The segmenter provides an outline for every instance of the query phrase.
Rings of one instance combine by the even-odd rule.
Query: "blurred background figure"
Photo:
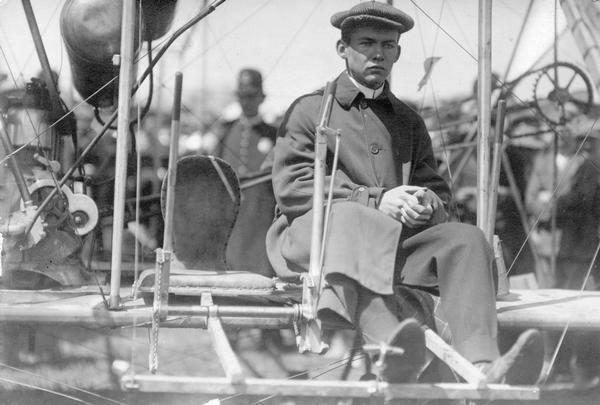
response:
[[[551,215],[550,202],[556,203],[556,221],[559,232],[556,238],[558,251],[555,288],[582,289],[589,268],[599,241],[600,209],[600,125],[595,123],[595,118],[582,116],[570,125],[567,133],[560,136],[558,142],[558,152],[556,156],[557,184],[553,186],[552,171],[548,169],[552,163],[552,157],[550,152],[539,156],[539,160],[534,165],[534,174],[529,183],[526,195],[526,201],[529,212],[536,218],[540,217],[540,228],[549,230]],[[596,262],[585,286],[586,289],[596,289],[598,267]],[[554,250],[550,245],[541,251]]]
[[[242,114],[236,119],[219,123],[214,132],[219,140],[214,154],[228,162],[237,174],[242,185],[242,194],[240,211],[227,248],[227,260],[232,269],[246,270],[269,276],[274,275],[266,255],[265,240],[266,232],[273,219],[275,203],[270,177],[263,177],[269,175],[271,168],[267,158],[274,145],[277,129],[264,121],[258,110],[265,99],[262,76],[258,70],[247,68],[241,70],[238,76],[236,95]],[[263,182],[255,182],[256,178],[264,178]]]
[[[238,175],[241,187],[241,202],[238,216],[227,246],[226,257],[231,270],[246,270],[269,277],[274,276],[274,272],[267,257],[265,243],[266,233],[273,220],[275,207],[275,203],[270,174],[272,165],[270,155],[275,142],[277,128],[266,123],[260,113],[260,106],[265,99],[262,75],[257,69],[245,68],[238,73],[236,96],[241,112],[238,118],[218,122],[212,132],[216,137],[216,145],[213,154],[227,161]],[[259,345],[272,351],[278,351],[294,348],[294,338],[285,331],[273,330],[264,330],[260,333]],[[243,340],[241,336],[229,337],[234,339]],[[206,136],[204,145],[210,144]]]
[[[549,242],[552,238],[547,234],[545,246],[539,252],[559,251],[556,261],[555,288],[597,290],[600,267],[595,252],[600,240],[600,125],[597,113],[590,116],[583,115],[573,120],[567,129],[567,134],[559,137],[559,148],[556,157],[557,183],[554,187],[548,163],[552,163],[552,154],[540,155],[540,161],[535,164],[537,175],[532,177],[527,194],[527,206],[534,219],[539,218],[538,233],[543,232],[549,233],[551,229],[551,203],[556,204],[556,225],[558,229],[554,238],[557,245],[553,248]],[[589,388],[600,384],[600,337],[592,333],[568,332],[556,358],[555,373],[556,378],[571,378],[577,388]]]

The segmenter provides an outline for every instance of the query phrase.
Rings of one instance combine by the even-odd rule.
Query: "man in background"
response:
[[[551,151],[541,156],[528,187],[527,206],[534,219],[539,219],[538,227],[550,234],[552,230],[551,204],[556,204],[556,233],[554,238],[558,247],[554,288],[581,290],[597,290],[600,273],[600,268],[596,250],[600,242],[600,125],[597,112],[575,118],[567,127],[568,132],[559,139],[559,151],[554,162],[557,172],[555,185],[553,180],[551,167],[554,157]],[[590,388],[600,384],[600,339],[594,333],[568,332],[558,353],[553,372],[555,378],[560,379],[569,374],[577,388]],[[554,340],[560,345],[561,340],[555,335]],[[548,243],[548,250],[557,250]]]
[[[215,131],[219,141],[215,154],[229,163],[239,177],[242,188],[240,211],[227,248],[227,260],[232,269],[246,270],[269,276],[273,274],[266,255],[265,240],[266,232],[273,219],[275,202],[270,181],[259,182],[249,188],[243,185],[262,174],[270,174],[270,167],[265,167],[265,159],[273,147],[277,129],[263,121],[258,109],[265,99],[262,76],[257,69],[246,68],[239,71],[236,94],[241,110],[240,117],[232,121],[221,123]]]

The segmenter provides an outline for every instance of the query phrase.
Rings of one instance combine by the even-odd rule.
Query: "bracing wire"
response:
[[[59,118],[59,120],[52,124],[52,125],[56,125],[60,120]],[[39,138],[42,134],[38,134],[37,138],[38,137]],[[85,101],[81,101],[83,102],[79,104],[84,104],[82,103],[86,101],[84,100]],[[99,90],[97,91],[99,91],[103,90],[101,89]],[[136,328],[134,327],[133,329],[135,330]]]
[[[234,74],[232,65],[222,47],[220,44],[224,39],[238,29],[252,17],[265,7],[272,0],[267,0],[256,9],[233,28],[221,36],[217,41],[207,48],[198,56],[187,62],[183,67],[184,68],[188,66],[200,57],[203,56],[214,47],[218,48],[226,63],[232,72]],[[322,3],[322,0],[319,0],[314,6],[308,14],[294,34],[291,39],[278,56],[272,66],[265,75],[265,80],[273,72],[283,57],[291,47],[298,36]],[[219,146],[229,151],[235,158],[240,159],[237,152],[230,149],[224,141],[226,139],[222,138],[219,141]],[[182,104],[183,107],[195,118],[200,122],[202,122],[201,118],[196,115],[190,108]],[[171,92],[171,89],[165,86],[162,82],[160,85]],[[208,24],[209,31],[215,36],[215,34]]]
[[[2,367],[11,370],[40,379],[74,390],[96,398],[104,400],[112,403],[116,405],[127,405],[127,404],[93,392],[88,390],[83,389],[71,384],[66,383],[49,377],[34,373],[30,372],[26,370],[11,366],[7,364],[0,363],[0,367]]]
[[[451,40],[468,55],[475,61],[477,61],[477,57],[464,47],[454,36],[444,29],[442,25],[434,19],[422,8],[417,4],[415,0],[410,0],[411,3],[433,23]]]
[[[414,0],[410,0],[413,5],[417,9],[422,13],[435,25],[443,32],[461,49],[475,61],[478,59],[470,52],[453,36],[446,30],[442,26],[442,25],[431,16],[421,7]],[[513,98],[533,112],[536,117],[540,117],[540,113],[534,108],[530,106],[516,95],[512,94]],[[526,243],[532,232],[534,228],[524,230],[527,232],[527,236],[524,242],[519,251],[520,254],[524,248]],[[512,269],[514,264],[518,258],[518,255],[517,255],[510,266],[509,271]],[[558,133],[555,126],[549,124],[552,130]],[[498,84],[505,87],[505,83],[499,80],[498,79]],[[556,22],[555,24],[555,39],[556,39],[558,34],[557,33]],[[558,6],[555,2],[555,12]],[[557,41],[555,41],[555,46]]]
[[[416,7],[419,7],[417,6],[416,5],[415,3],[415,6]],[[446,34],[448,33],[444,31]],[[439,28],[441,28],[440,26]],[[413,3],[414,5],[414,2]],[[265,2],[265,4],[266,4],[266,3]],[[442,30],[443,30],[443,29],[442,28]],[[436,36],[436,38],[437,38],[437,37]],[[463,47],[463,49],[464,49],[464,48]],[[467,51],[467,53],[468,53],[468,52]],[[472,56],[472,55],[471,54],[471,56]],[[432,88],[432,90],[433,90],[433,89]],[[134,327],[134,329],[135,329],[135,328]]]
[[[203,13],[200,13],[191,19],[168,38],[157,46],[161,46],[159,51],[153,61],[142,74],[137,83],[142,83],[150,73],[158,61],[174,41],[178,37],[184,32],[198,22],[198,19],[203,17]],[[47,128],[44,132],[37,134],[36,139],[55,126],[63,120],[77,108],[99,93],[113,82],[118,79],[118,74],[86,99],[77,104],[75,107],[59,118]],[[214,0],[209,6],[204,9],[208,13],[212,12],[215,8],[227,0]],[[20,150],[24,148],[34,140],[32,139],[31,141],[17,149],[11,154],[0,160],[0,164],[2,164],[13,155],[17,154]],[[116,111],[101,132],[102,136],[108,127],[116,117]],[[132,91],[133,94],[138,90],[137,84]],[[5,55],[1,46],[0,45],[0,50],[3,54],[6,61],[7,60]],[[85,156],[88,153],[87,150],[81,153]],[[138,57],[137,61],[146,55],[143,55]],[[80,162],[76,162],[74,166],[78,166]]]
[[[425,41],[422,28],[422,24],[420,24],[420,22],[419,13],[415,12],[415,16],[416,24],[418,28],[423,55],[424,58],[426,58],[428,54],[425,44]],[[422,113],[425,103],[426,97],[426,93],[424,90],[423,92],[420,103],[418,107],[418,113]],[[416,6],[415,9],[416,11]]]
[[[78,390],[79,392],[94,396],[119,405],[126,405],[122,403],[96,393],[80,388],[71,385],[46,376],[0,363],[0,367],[4,367],[8,369],[14,370],[27,375],[33,376],[45,381],[60,385],[60,386]],[[108,360],[112,360],[112,354],[90,347],[75,339],[69,339],[62,335],[54,334],[47,330],[42,331],[36,331],[36,333],[64,342],[68,343],[95,354],[100,354],[102,358],[106,358]],[[176,350],[167,347],[160,350],[162,350],[169,354],[170,359],[162,364],[167,365],[174,364],[190,356],[190,352],[182,350]],[[101,332],[102,329],[84,327],[83,329],[93,331],[95,335],[113,338],[117,338],[125,342],[130,342],[132,349],[136,347],[137,343],[132,341],[124,335],[106,334]],[[138,364],[131,362],[128,372],[134,373],[135,366],[143,367],[143,364]],[[121,327],[124,331],[127,327]],[[32,389],[35,386],[31,385]],[[43,390],[43,387],[38,387]]]
[[[150,73],[158,61],[174,41],[178,37],[200,20],[212,12],[221,4],[227,0],[214,0],[213,3],[205,8],[203,12],[200,13],[191,19],[174,33],[169,38],[159,51],[156,56],[140,77],[139,83],[143,82]],[[106,132],[109,126],[113,123],[117,116],[117,111],[115,111],[99,133],[92,139],[73,164],[65,173],[59,184],[62,185],[69,179],[75,170],[82,162],[84,158],[95,146],[100,139]],[[30,223],[25,231],[25,235],[27,235],[40,214],[56,193],[58,189],[53,189],[48,195],[44,201],[40,204],[32,218]],[[132,90],[133,95],[139,88],[136,84]],[[0,164],[14,154],[14,153],[7,156]],[[57,122],[64,118],[63,115]]]
[[[321,4],[323,0],[318,0],[302,22],[298,28],[294,33],[290,41],[289,42],[277,58],[271,67],[266,74],[267,77],[272,74],[289,49],[290,49],[298,36],[310,20]]]
[[[45,392],[64,398],[80,403],[88,405],[95,405],[92,403],[88,402],[76,397],[69,395],[53,390],[33,385],[21,382],[4,377],[0,377],[0,381],[4,381],[12,384],[21,386]]]
[[[558,356],[558,354],[566,337],[567,332],[570,326],[570,322],[567,322],[564,326],[561,332],[559,339],[551,357],[549,364],[544,374],[540,379],[542,380],[545,385],[551,373],[553,367]],[[590,264],[584,278],[583,284],[579,291],[579,297],[581,297],[591,276],[596,260],[600,251],[600,242],[596,248]]]
[[[253,12],[248,15],[227,32],[223,34],[217,42],[205,49],[186,63],[181,66],[180,70],[182,71],[184,70],[198,59],[202,57],[215,46],[217,46],[224,39],[236,31],[255,15],[259,12],[273,0],[266,0],[257,7]]]
[[[50,25],[50,24],[56,16],[59,8],[62,4],[61,2],[57,2],[56,6],[49,17],[47,22],[45,26],[42,31],[42,34],[46,33],[47,30]],[[20,71],[21,73],[27,65],[29,65],[31,59],[35,53],[33,51],[29,53],[29,54],[23,63],[24,64],[20,67]],[[24,79],[22,72],[21,74],[20,72],[19,77],[20,77]],[[59,71],[60,73],[60,68]]]
[[[448,1],[447,4],[447,8],[460,33],[463,38],[464,43],[466,43],[471,48],[473,48],[472,44],[468,43],[471,38],[470,39],[463,29],[462,26],[458,20],[458,19],[451,5],[453,1]]]
[[[553,54],[555,65],[558,59],[558,49],[557,45],[558,39],[558,26],[557,22],[558,6],[558,1],[554,0],[554,31]],[[527,235],[507,272],[509,274],[520,254],[523,250],[537,224],[544,213],[540,213],[538,217],[530,228],[525,230]],[[435,24],[453,41],[466,53],[475,60],[478,60],[438,23],[421,8],[416,4],[414,0],[411,0],[414,6],[420,10],[424,14]],[[548,371],[543,380],[546,382],[559,350],[563,342],[570,324],[566,323],[556,348],[553,354]],[[589,269],[583,281],[583,289],[587,283],[591,274],[591,271],[600,248],[600,243],[597,248]],[[555,195],[564,177],[559,180],[554,182],[556,186],[553,191],[553,196]],[[575,154],[576,157],[580,152],[585,140],[584,140]],[[526,105],[523,101],[515,95],[513,95],[521,104]],[[553,131],[558,137],[558,131],[552,126]],[[555,70],[555,80],[558,81],[558,74]],[[539,113],[532,109],[537,117]],[[500,85],[504,86],[504,83],[500,82]],[[592,128],[596,123],[595,121]]]
[[[136,290],[139,274],[139,246],[140,218],[141,177],[142,168],[141,165],[141,157],[142,153],[138,146],[134,152],[136,155],[136,184],[135,191],[136,195],[135,206],[135,225],[136,229],[134,233],[134,279],[132,287],[132,292]],[[132,375],[135,374],[135,355],[134,344],[137,334],[137,329],[135,326],[137,320],[135,316],[132,318],[131,339],[130,364],[129,371]],[[136,144],[141,145],[140,138],[142,132],[141,128],[143,115],[140,100],[137,98],[136,109],[137,115],[136,119],[135,134],[132,133],[132,139],[137,138]],[[139,23],[138,28],[139,48],[141,49],[144,33],[142,21],[142,7],[138,7],[138,19]],[[150,86],[148,98],[144,111],[147,112],[150,106],[152,90],[153,75],[150,78]],[[149,65],[151,62],[151,41],[148,39],[148,45]],[[130,131],[134,131],[132,123],[129,127]],[[141,86],[140,82],[137,87]]]
[[[454,181],[448,154],[447,151],[447,146],[442,129],[442,121],[439,113],[439,109],[435,92],[433,81],[433,76],[426,82],[426,87],[429,86],[431,90],[434,104],[434,108],[438,125],[439,134],[442,145],[443,155],[446,162],[446,172],[447,170],[450,184],[453,184]],[[435,53],[440,30],[440,23],[436,24],[437,28],[431,52],[430,54],[427,52],[421,24],[418,24],[419,31],[424,56],[429,54],[432,58]],[[446,3],[445,0],[441,4],[438,20],[441,21]],[[423,108],[426,97],[426,91],[423,91],[423,95],[421,99],[421,103],[419,107],[420,112]],[[415,13],[416,18],[418,19],[418,13]]]
[[[202,52],[185,63],[180,70],[183,71],[198,59],[204,56],[211,50],[216,47],[220,52],[228,67],[234,76],[234,71],[233,66],[228,57],[221,44],[222,41],[240,28],[269,4],[273,0],[267,0],[262,3],[254,10],[244,18],[231,29],[222,35],[211,45],[206,48]],[[224,137],[219,140],[219,146],[227,150],[234,157],[241,160],[237,152],[233,150],[224,143]],[[194,113],[192,109],[182,103],[182,107],[201,124],[202,119]],[[174,77],[169,78],[165,78],[162,83],[158,84],[163,88],[172,92],[170,88],[163,84]],[[215,38],[216,36],[210,25],[206,22],[208,29]]]
[[[445,159],[450,183],[451,183],[452,185],[453,181],[449,159],[446,147],[447,146],[443,135],[442,128],[442,123],[441,118],[439,112],[439,108],[434,88],[433,77],[427,82],[430,86],[432,93],[432,97],[434,105],[434,109],[436,114],[436,120],[438,124],[438,129],[440,133],[440,139],[442,143],[443,154]],[[438,29],[436,31],[430,56],[433,57],[435,53],[440,30],[440,24],[437,25]],[[444,8],[446,1],[444,0],[441,5],[438,19],[440,22],[443,16]]]

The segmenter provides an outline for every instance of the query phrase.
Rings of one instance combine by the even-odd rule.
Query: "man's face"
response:
[[[600,164],[600,135],[595,135],[597,136],[590,136],[586,142],[589,145],[586,145],[591,160],[596,164]]]
[[[260,104],[264,101],[264,96],[261,90],[257,88],[249,86],[238,90],[237,95],[239,103],[243,113],[247,117],[255,117],[258,113]]]
[[[400,55],[400,46],[398,45],[399,33],[393,29],[366,26],[357,28],[351,33],[349,43],[339,40],[337,46],[337,52],[346,62],[347,68],[350,75],[361,84],[373,89],[380,87],[384,82],[390,73],[393,65],[398,59]]]

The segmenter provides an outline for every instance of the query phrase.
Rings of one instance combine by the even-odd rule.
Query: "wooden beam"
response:
[[[477,177],[477,225],[487,235],[487,225],[489,193],[490,159],[490,137],[491,109],[491,50],[492,46],[491,39],[492,7],[492,0],[479,0],[478,37],[478,79],[477,84],[478,120]]]
[[[140,375],[124,374],[121,379],[122,389],[146,392],[174,392],[182,394],[239,395],[284,396],[307,397],[369,398],[369,397],[391,399],[397,398],[416,399],[460,399],[483,400],[539,400],[539,388],[531,386],[513,386],[494,384],[488,385],[486,389],[480,389],[470,384],[458,383],[418,384],[389,384],[384,382],[370,381],[305,380],[269,379],[246,378],[242,384],[232,384],[228,378],[218,377],[209,378],[156,375]]]
[[[426,347],[453,370],[466,380],[470,384],[478,388],[485,388],[487,384],[486,381],[486,376],[476,367],[457,352],[432,330],[428,328],[424,328],[425,333]]]
[[[133,85],[134,63],[134,38],[136,26],[136,0],[123,0],[123,7],[121,33],[119,87],[118,108],[116,152],[115,161],[114,196],[114,204],[111,252],[111,280],[110,303],[111,309],[118,309],[120,305],[120,298],[119,294],[121,278],[122,246],[126,189],[129,121],[131,102],[131,92]]]
[[[219,317],[218,318],[216,307],[213,303],[212,297],[209,293],[202,294],[201,305],[209,307],[209,314],[207,324],[207,328],[209,332],[214,349],[226,374],[227,378],[233,383],[239,384],[244,382],[245,378],[245,374],[237,356],[233,350],[225,333]]]

